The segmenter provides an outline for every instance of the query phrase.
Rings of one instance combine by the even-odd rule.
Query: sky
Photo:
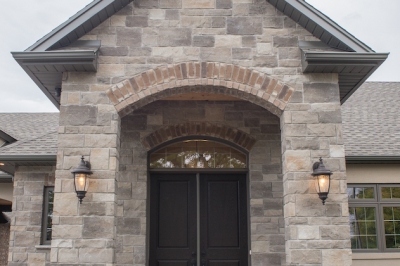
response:
[[[58,112],[56,108],[47,98],[11,56],[10,51],[23,51],[92,1],[90,0],[28,0],[16,1],[0,0],[0,34],[2,38],[0,45],[0,112]],[[398,66],[400,59],[400,37],[397,18],[400,7],[400,0],[305,0],[328,16],[345,29],[377,52],[390,52],[389,58],[367,81],[400,81],[400,72]]]

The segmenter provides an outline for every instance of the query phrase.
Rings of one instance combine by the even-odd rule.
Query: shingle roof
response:
[[[342,105],[343,135],[345,143],[346,156],[400,156],[400,82],[366,82]]]
[[[18,141],[0,148],[0,155],[56,155],[57,151],[57,132],[59,116],[59,113],[0,113],[0,130],[15,138]]]

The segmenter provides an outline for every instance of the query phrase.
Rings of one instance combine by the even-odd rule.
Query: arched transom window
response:
[[[188,140],[172,144],[155,151],[150,154],[150,169],[171,168],[247,168],[247,156],[242,152],[225,144],[216,141],[195,139],[197,140]]]

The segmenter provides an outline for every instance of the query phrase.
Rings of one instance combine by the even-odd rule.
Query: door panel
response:
[[[247,199],[246,174],[200,174],[198,181],[195,174],[151,174],[150,181],[150,266],[191,266],[196,264],[196,259],[198,256],[203,266],[248,266],[247,214]],[[197,227],[197,209],[200,204],[200,229],[198,234]],[[197,238],[200,238],[200,248],[201,254],[197,254]],[[197,198],[197,186],[199,186],[199,202]]]
[[[247,201],[246,176],[242,174],[203,174],[200,179],[200,205],[201,211],[200,216],[201,222],[200,237],[202,258],[206,266],[231,266],[235,265],[246,266],[248,261],[247,216]]]
[[[207,201],[208,207],[207,213],[208,235],[208,247],[239,247],[239,234],[238,199],[238,190],[239,186],[238,181],[234,180],[235,181],[211,181],[207,182],[208,197]]]
[[[196,252],[196,206],[197,202],[196,193],[196,174],[172,174],[168,175],[152,174],[150,182],[150,266],[188,265],[193,258],[192,252]]]

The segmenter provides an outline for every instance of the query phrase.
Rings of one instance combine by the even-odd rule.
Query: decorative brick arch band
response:
[[[183,123],[164,127],[148,135],[141,139],[141,141],[144,146],[148,150],[155,148],[161,144],[171,140],[183,137],[194,136],[206,136],[213,137],[229,141],[248,151],[250,151],[257,140],[248,134],[242,131],[225,125],[208,123],[209,122],[186,122],[188,123]]]
[[[232,96],[252,102],[265,108],[279,117],[282,113],[294,91],[294,89],[258,71],[236,65],[230,64],[211,62],[185,62],[176,64],[158,67],[136,75],[117,84],[108,89],[106,93],[118,112],[122,117],[139,108],[156,100],[175,95],[191,92],[205,92]]]

